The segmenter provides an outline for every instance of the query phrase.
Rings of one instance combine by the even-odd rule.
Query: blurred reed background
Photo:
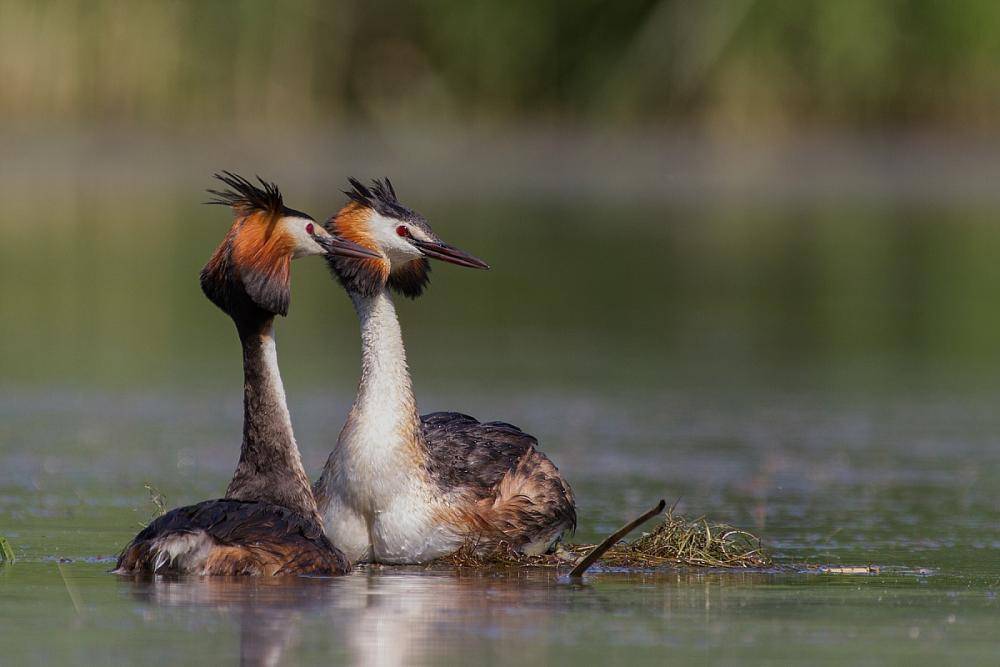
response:
[[[227,214],[198,204],[214,170],[232,169],[277,180],[293,205],[325,218],[340,206],[346,176],[393,176],[403,199],[426,214],[443,236],[490,260],[496,270],[481,276],[439,266],[430,295],[402,311],[419,384],[551,386],[668,388],[689,382],[720,390],[739,377],[768,388],[792,378],[819,386],[908,386],[912,382],[991,382],[1000,366],[996,349],[1000,187],[1000,3],[984,0],[819,0],[441,2],[147,2],[2,0],[0,6],[0,300],[6,329],[0,359],[0,386],[151,386],[239,381],[230,325],[199,295],[196,273],[225,229]],[[357,353],[353,315],[318,261],[297,266],[293,315],[282,325],[283,363],[292,380],[326,383],[332,372],[353,379]]]
[[[780,132],[818,125],[857,128],[935,124],[992,130],[997,125],[995,107],[1000,89],[1000,5],[989,0],[765,0],[602,2],[596,0],[355,2],[294,1],[192,2],[47,1],[7,0],[0,7],[0,109],[7,125],[124,123],[154,128],[307,129],[361,123],[383,125],[523,124],[553,122],[616,127],[686,123],[714,133]]]

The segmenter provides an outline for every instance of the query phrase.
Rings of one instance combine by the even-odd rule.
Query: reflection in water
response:
[[[329,636],[333,645],[345,651],[353,665],[398,665],[432,661],[444,638],[461,639],[462,635],[492,634],[519,635],[539,629],[550,610],[545,606],[525,606],[532,591],[549,588],[555,577],[530,573],[494,578],[454,576],[450,573],[364,572],[334,580],[299,578],[259,579],[219,578],[156,579],[131,583],[133,596],[151,605],[206,610],[238,620],[240,631],[240,663],[246,665],[284,665],[301,643],[305,619],[309,618],[311,629]],[[151,616],[152,623],[162,620]]]
[[[240,627],[239,649],[240,665],[282,665],[285,653],[298,638],[302,614],[311,604],[298,604],[304,601],[318,605],[322,597],[309,597],[307,588],[321,595],[323,590],[320,581],[303,578],[255,579],[226,577],[170,579],[158,577],[152,580],[136,581],[133,591],[136,598],[157,605],[206,609],[237,619]]]
[[[555,593],[555,574],[546,572],[514,572],[492,577],[448,573],[430,574],[390,570],[349,578],[338,599],[337,608],[348,613],[341,617],[345,622],[345,643],[349,645],[356,664],[373,665],[393,665],[434,662],[434,658],[447,647],[465,644],[487,636],[514,637],[541,631],[552,611],[550,604],[539,603],[546,593]]]
[[[571,641],[592,631],[587,625],[568,629],[562,621],[567,611],[582,612],[612,634],[628,633],[630,642],[660,646],[667,638],[658,631],[659,622],[652,626],[627,619],[638,612],[651,612],[661,621],[676,616],[711,622],[714,616],[746,601],[730,601],[724,590],[773,581],[775,575],[763,573],[606,573],[599,575],[601,586],[569,584],[548,570],[533,570],[481,573],[430,572],[418,569],[394,568],[363,571],[338,579],[259,579],[191,578],[130,583],[134,597],[149,605],[186,608],[193,618],[206,611],[239,621],[241,665],[285,665],[304,651],[303,644],[320,638],[331,647],[323,654],[342,654],[351,664],[381,666],[431,663],[487,642],[501,640],[504,654],[515,657],[526,650],[524,643],[543,638]],[[163,622],[154,614],[148,616],[150,624]],[[623,608],[621,593],[629,595]]]

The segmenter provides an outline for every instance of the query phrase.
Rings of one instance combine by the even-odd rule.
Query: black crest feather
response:
[[[385,216],[403,220],[420,219],[419,215],[399,202],[394,189],[388,177],[373,180],[371,187],[366,186],[357,179],[352,177],[348,179],[352,189],[343,191],[351,200],[361,205],[372,209]]]
[[[244,213],[259,211],[275,214],[285,211],[282,195],[276,184],[265,181],[257,176],[260,187],[240,175],[227,171],[214,174],[214,177],[229,187],[224,190],[206,190],[214,197],[207,204],[225,205]]]

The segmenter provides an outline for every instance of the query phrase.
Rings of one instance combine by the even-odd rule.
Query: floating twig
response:
[[[569,574],[570,577],[579,578],[606,552],[632,531],[663,511],[666,506],[665,500],[661,499],[657,505],[612,534],[595,547],[576,564]]]

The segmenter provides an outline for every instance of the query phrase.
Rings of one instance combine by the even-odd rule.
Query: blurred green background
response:
[[[429,296],[402,309],[418,381],[447,388],[488,385],[623,387],[804,383],[825,388],[991,383],[1000,362],[995,339],[997,288],[1000,67],[1000,4],[991,1],[465,2],[6,2],[0,3],[0,299],[6,331],[0,358],[0,383],[148,387],[233,381],[239,371],[229,323],[199,295],[196,273],[225,229],[228,214],[198,205],[218,168],[261,174],[282,184],[290,203],[322,219],[338,209],[347,175],[393,177],[404,200],[425,214],[443,236],[489,259],[496,269],[486,276],[439,266]],[[357,354],[353,315],[317,260],[297,265],[292,318],[282,328],[285,373],[311,387],[353,375]]]
[[[756,0],[601,2],[595,0],[356,2],[293,1],[194,2],[32,1],[7,0],[0,9],[0,110],[8,122],[134,123],[193,128],[325,127],[353,123],[518,123],[548,121],[615,125],[684,122],[732,131],[795,127],[808,123],[871,127],[932,122],[993,129],[1000,82],[1000,6],[989,0]]]

